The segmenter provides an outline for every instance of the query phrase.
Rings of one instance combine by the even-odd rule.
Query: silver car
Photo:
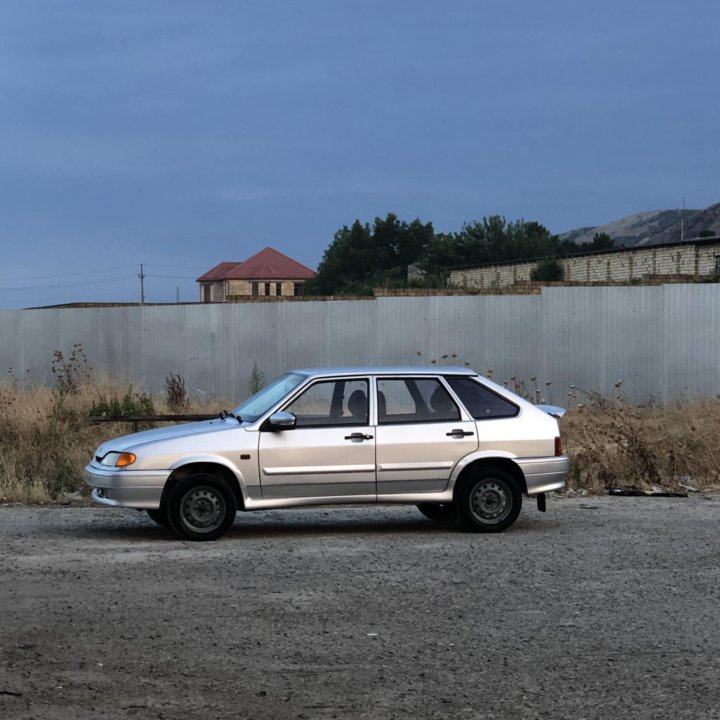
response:
[[[422,514],[435,521],[460,521],[468,530],[497,533],[512,525],[520,513],[523,494],[537,498],[538,509],[545,510],[545,493],[564,489],[569,461],[562,453],[559,428],[552,409],[534,405],[471,370],[457,367],[373,367],[293,370],[281,376],[233,410],[212,420],[139,432],[102,443],[85,472],[95,501],[104,505],[144,510],[158,523],[169,526],[181,539],[204,540],[219,538],[233,523],[237,511],[340,503],[377,504],[394,503],[415,504]]]

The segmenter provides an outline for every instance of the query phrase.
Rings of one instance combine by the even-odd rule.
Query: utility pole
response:
[[[143,263],[140,266],[140,272],[138,276],[140,280],[140,292],[141,298],[140,302],[143,306],[145,303],[144,283],[145,275],[143,269]]]
[[[683,196],[682,199],[681,221],[681,242],[684,242],[684,222],[685,200],[685,196]]]

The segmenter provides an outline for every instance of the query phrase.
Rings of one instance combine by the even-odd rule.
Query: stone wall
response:
[[[289,280],[275,280],[267,281],[269,285],[269,295],[266,295],[265,288],[266,280],[255,281],[258,287],[257,296],[272,297],[290,297],[294,296],[294,288],[297,281]],[[253,281],[247,280],[229,280],[227,283],[227,293],[228,299],[239,297],[253,296],[252,289]],[[280,293],[277,292],[277,285],[280,284]]]
[[[264,298],[268,297],[273,298],[281,297],[286,298],[295,297],[295,284],[304,282],[300,280],[275,280],[269,281],[269,295],[265,295],[265,280],[257,281],[258,294],[253,296],[252,289],[253,281],[247,280],[224,280],[210,283],[201,283],[200,290],[200,302],[236,302],[245,298],[260,297]],[[206,299],[205,290],[206,286],[210,288],[210,299]],[[277,287],[280,283],[280,293]]]
[[[689,280],[720,275],[720,240],[714,239],[664,245],[625,249],[568,257],[559,260],[564,272],[564,281],[571,283],[627,283],[673,276],[673,280],[679,276]],[[530,281],[532,272],[537,265],[537,261],[489,265],[453,270],[450,274],[449,283],[450,287],[463,287],[479,290],[500,290],[511,287],[516,284]]]

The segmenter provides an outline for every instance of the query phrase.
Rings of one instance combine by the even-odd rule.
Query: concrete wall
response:
[[[720,255],[720,241],[698,243],[688,242],[681,245],[654,246],[559,259],[564,271],[564,280],[568,282],[628,282],[654,276],[686,275],[692,277],[714,276],[718,274],[718,259]],[[530,280],[532,272],[537,265],[537,261],[483,266],[452,271],[449,280],[450,286],[487,290],[508,288],[516,282]]]
[[[428,364],[432,358],[442,362],[467,362],[483,374],[492,369],[495,380],[541,387],[546,400],[563,404],[571,385],[612,395],[614,383],[622,378],[624,391],[634,400],[720,395],[720,284],[680,284],[651,287],[549,287],[537,295],[390,297],[349,301],[259,302],[243,304],[193,305],[0,311],[0,373],[4,375],[10,367],[18,378],[28,374],[36,382],[53,383],[50,367],[55,349],[68,356],[75,343],[81,343],[96,376],[108,375],[153,393],[162,392],[167,374],[181,373],[192,396],[246,397],[253,361],[270,378],[292,367],[371,364]],[[458,358],[441,359],[441,355],[456,353]]]

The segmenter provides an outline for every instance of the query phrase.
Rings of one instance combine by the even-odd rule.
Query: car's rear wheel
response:
[[[426,517],[432,520],[440,522],[451,522],[457,520],[459,516],[456,507],[451,503],[422,503],[417,505],[418,510]]]
[[[155,522],[160,525],[164,527],[168,526],[168,519],[166,510],[163,507],[158,509],[147,509],[146,512],[149,517]]]
[[[522,504],[522,493],[516,480],[509,473],[497,468],[488,467],[477,470],[464,479],[457,491],[455,503],[458,512],[466,527],[474,532],[500,532],[511,526],[519,515]]]
[[[236,515],[237,507],[235,496],[225,481],[211,474],[200,473],[192,475],[180,481],[170,494],[168,502],[168,518],[170,526],[176,534],[185,539],[198,541],[213,540],[223,535],[232,524]]]

